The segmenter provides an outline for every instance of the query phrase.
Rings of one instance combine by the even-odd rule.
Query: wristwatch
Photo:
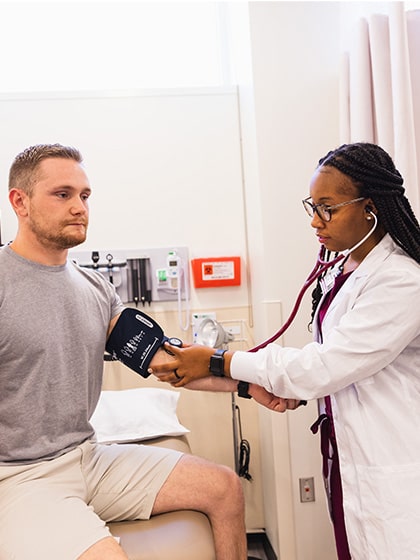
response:
[[[249,399],[253,397],[248,393],[249,388],[249,382],[241,381],[239,381],[237,386],[238,396],[240,397]]]
[[[227,350],[225,349],[218,349],[210,358],[209,369],[211,373],[215,376],[220,377],[224,377],[224,355]]]

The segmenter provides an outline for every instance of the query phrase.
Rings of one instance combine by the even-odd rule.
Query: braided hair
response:
[[[378,145],[370,143],[354,143],[352,144],[345,144],[332,151],[318,161],[318,167],[330,166],[335,168],[350,178],[359,190],[362,197],[371,198],[377,210],[378,222],[394,241],[399,246],[420,265],[420,226],[408,200],[404,194],[403,179],[389,154]],[[321,296],[319,280],[312,294],[312,320]]]

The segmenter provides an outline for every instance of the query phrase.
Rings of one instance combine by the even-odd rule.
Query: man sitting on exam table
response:
[[[97,444],[89,420],[96,407],[101,389],[104,351],[107,338],[124,308],[112,285],[97,272],[79,267],[68,258],[68,249],[85,241],[88,223],[88,204],[91,188],[78,150],[56,144],[30,146],[16,157],[10,169],[8,197],[19,222],[15,240],[0,250],[0,376],[2,391],[0,410],[0,498],[2,506],[0,517],[0,557],[21,560],[41,556],[46,560],[127,560],[127,556],[105,526],[108,521],[144,519],[159,513],[185,509],[201,511],[209,516],[218,560],[244,560],[246,556],[246,538],[242,489],[238,476],[229,468],[168,449],[135,445],[108,446]],[[171,358],[160,348],[153,358],[152,365]]]

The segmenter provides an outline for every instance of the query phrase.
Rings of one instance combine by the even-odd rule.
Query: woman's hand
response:
[[[154,374],[159,380],[170,383],[173,387],[182,387],[193,380],[211,376],[209,369],[210,358],[214,353],[214,349],[209,347],[195,344],[178,348],[165,343],[164,347],[172,356],[172,361],[165,363],[152,363],[147,372]]]

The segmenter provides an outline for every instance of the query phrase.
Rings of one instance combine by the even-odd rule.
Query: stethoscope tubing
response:
[[[346,254],[341,254],[332,260],[330,261],[325,261],[324,256],[326,251],[324,246],[322,246],[319,252],[315,266],[305,281],[298,295],[293,308],[287,320],[281,328],[271,337],[262,343],[247,351],[250,352],[256,352],[279,339],[289,327],[295,318],[300,306],[302,300],[305,293],[315,280],[327,270],[345,258]],[[307,406],[307,401],[305,400],[300,400],[299,405]]]
[[[316,263],[313,269],[305,281],[297,297],[296,301],[288,319],[280,329],[271,337],[260,344],[247,351],[250,352],[256,352],[279,339],[289,327],[295,318],[300,306],[303,297],[309,286],[327,270],[335,265],[342,260],[347,258],[350,254],[353,251],[363,244],[373,233],[378,225],[378,221],[376,215],[372,212],[368,212],[374,218],[374,224],[370,231],[354,246],[340,254],[331,261],[325,261],[324,257],[326,252],[325,246],[322,245],[317,257]],[[306,400],[301,400],[298,404],[306,406],[307,402]]]
[[[374,212],[368,211],[374,220],[373,226],[367,234],[357,243],[352,247],[344,251],[332,260],[328,261],[324,260],[326,249],[324,245],[322,245],[318,254],[316,264],[304,283],[298,295],[294,306],[289,317],[282,327],[271,337],[248,351],[251,352],[255,352],[265,347],[269,344],[278,340],[292,323],[297,313],[304,295],[306,291],[313,282],[327,270],[332,267],[340,261],[346,258],[355,250],[363,244],[374,232],[378,224],[377,218]]]
[[[293,308],[287,320],[279,330],[271,337],[260,344],[247,351],[250,352],[256,352],[279,339],[289,327],[295,318],[298,311],[304,295],[308,289],[318,277],[319,277],[327,270],[346,257],[343,253],[339,255],[331,261],[325,261],[324,258],[326,250],[324,246],[322,246],[319,252],[315,266],[306,279],[298,295]]]

